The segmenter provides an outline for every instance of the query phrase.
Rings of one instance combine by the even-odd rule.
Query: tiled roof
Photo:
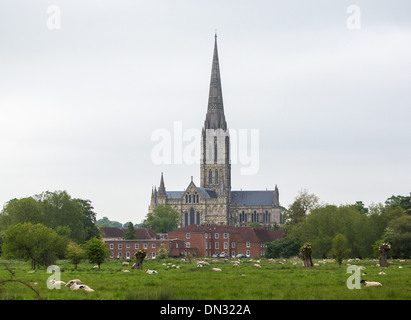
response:
[[[126,232],[127,232],[127,228],[107,227],[101,227],[102,235],[103,233],[103,238],[123,238]],[[137,227],[136,232],[137,239],[155,239],[157,238],[157,234],[152,230],[148,228],[138,228]]]
[[[274,198],[275,196],[274,191],[231,191],[231,201],[238,206],[271,206],[275,203]]]

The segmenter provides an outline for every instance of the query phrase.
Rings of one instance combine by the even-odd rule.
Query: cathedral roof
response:
[[[276,199],[274,191],[231,191],[231,202],[235,203],[238,206],[270,206],[274,204],[278,203],[278,199]]]

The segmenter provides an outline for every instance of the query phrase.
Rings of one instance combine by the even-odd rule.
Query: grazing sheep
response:
[[[122,266],[128,266],[131,264],[128,262],[122,262]]]
[[[364,284],[365,287],[382,286],[382,284],[378,282],[371,282],[364,280],[359,281],[363,284]]]
[[[130,272],[130,270],[123,270],[122,268],[121,272],[125,272],[126,273]]]
[[[254,264],[254,267],[260,268],[262,267],[258,264]]]
[[[381,271],[380,270],[379,275],[385,275],[386,274],[383,270],[382,268]]]
[[[68,286],[69,286],[71,290],[75,291],[79,290],[83,290],[89,292],[93,292],[95,291],[88,286],[86,285],[76,283],[75,280],[71,280],[65,285]],[[81,281],[79,282],[81,283]]]
[[[65,286],[68,287],[70,287],[74,284],[78,284],[82,283],[81,280],[77,279],[73,279],[75,280],[71,280],[68,282],[67,283]]]
[[[149,274],[156,274],[159,273],[155,270],[146,269],[146,273]]]
[[[213,271],[223,271],[219,268],[212,268]]]
[[[401,263],[407,262],[406,261],[402,259],[398,261],[400,262]]]
[[[53,279],[49,282],[51,282],[51,284],[56,285],[61,285],[65,286],[67,284],[63,281],[57,281]]]

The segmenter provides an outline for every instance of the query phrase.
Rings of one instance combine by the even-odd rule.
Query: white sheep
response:
[[[128,266],[131,264],[128,262],[122,262],[122,266]]]
[[[382,284],[378,282],[371,282],[364,280],[359,281],[364,284],[365,287],[381,286],[382,286]]]
[[[156,274],[159,273],[155,270],[146,269],[146,273],[149,274]]]
[[[121,272],[125,272],[126,273],[130,272],[130,270],[123,270],[122,268]]]
[[[77,279],[73,279],[75,280],[71,280],[68,282],[67,283],[65,286],[68,287],[70,287],[74,284],[80,284],[82,283],[81,280]]]
[[[71,280],[65,285],[68,286],[69,286],[71,290],[75,291],[79,290],[83,290],[89,292],[93,292],[95,291],[88,286],[86,285],[76,283],[76,280]],[[81,283],[81,281],[79,282]]]
[[[51,284],[56,285],[60,285],[65,286],[66,284],[66,282],[62,281],[57,281],[53,279],[49,282],[51,282]]]
[[[385,275],[386,274],[383,270],[382,268],[381,271],[380,270],[379,275]]]
[[[261,268],[260,264],[254,264],[254,267]]]
[[[219,268],[212,268],[213,271],[223,271]]]

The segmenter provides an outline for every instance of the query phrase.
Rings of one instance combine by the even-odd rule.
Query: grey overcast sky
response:
[[[323,202],[337,205],[362,201],[367,205],[384,201],[392,195],[408,195],[411,191],[411,2],[371,0],[330,1],[156,0],[145,1],[123,0],[47,0],[0,0],[0,204],[46,191],[66,190],[71,196],[91,200],[99,219],[106,216],[113,221],[140,223],[147,213],[152,187],[158,185],[163,171],[167,190],[182,190],[188,186],[191,175],[199,186],[199,165],[184,163],[155,164],[150,156],[156,143],[150,137],[157,129],[166,129],[173,135],[175,122],[181,123],[183,131],[202,128],[206,114],[215,29],[217,34],[225,113],[228,126],[233,129],[259,129],[259,171],[252,175],[240,175],[240,165],[232,165],[232,190],[279,189],[281,205],[287,207],[301,189],[307,189]],[[50,29],[47,23],[54,17],[47,9],[52,4],[60,9],[60,29]],[[359,8],[360,20],[355,21],[347,10],[351,4]]]

